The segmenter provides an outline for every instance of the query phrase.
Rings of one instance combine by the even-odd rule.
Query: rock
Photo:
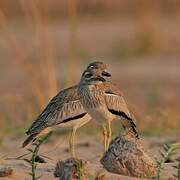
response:
[[[70,158],[64,161],[58,161],[58,162],[55,169],[54,174],[55,177],[59,177],[60,180],[70,180],[81,179],[85,180],[88,179],[87,166],[87,162],[82,160],[73,158]]]
[[[8,167],[9,168],[4,168],[0,169],[0,177],[6,177],[12,175],[13,171],[13,169],[12,169]]]
[[[106,170],[113,173],[129,176],[136,177],[151,177],[155,176],[157,167],[157,162],[145,152],[139,139],[135,138],[134,135],[129,132],[125,132],[125,134],[121,134],[117,137],[111,142],[108,150],[106,151],[101,160],[101,163]]]

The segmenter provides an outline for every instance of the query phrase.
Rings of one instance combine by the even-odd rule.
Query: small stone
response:
[[[8,168],[4,168],[0,169],[0,177],[6,177],[12,175],[13,171],[13,169],[9,167]]]
[[[54,174],[55,177],[59,177],[60,180],[70,180],[81,179],[85,180],[88,179],[87,166],[87,162],[82,160],[73,158],[70,158],[64,161],[58,161],[55,169]]]

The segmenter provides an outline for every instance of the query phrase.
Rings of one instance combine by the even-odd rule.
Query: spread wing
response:
[[[105,101],[108,109],[111,113],[120,117],[123,117],[123,119],[127,120],[123,123],[125,127],[131,127],[137,138],[138,137],[138,133],[136,127],[136,121],[134,117],[130,112],[127,105],[122,93],[120,91],[117,87],[117,86],[111,83],[112,82],[107,82],[103,85],[105,85]]]
[[[62,123],[66,122],[70,120],[74,120],[84,116],[86,113],[86,112],[81,104],[79,100],[79,96],[77,90],[77,86],[74,86],[67,89],[65,89],[60,92],[51,100],[47,106],[43,111],[37,118],[33,123],[27,132],[26,132],[28,135],[33,134],[37,134],[39,133],[46,128],[49,127]]]

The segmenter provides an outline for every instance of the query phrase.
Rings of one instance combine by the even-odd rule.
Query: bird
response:
[[[104,134],[104,151],[106,151],[107,150],[110,143],[112,133],[111,128],[111,121],[118,117],[123,118],[123,126],[126,130],[127,128],[133,132],[138,139],[139,137],[136,125],[136,121],[133,115],[128,108],[126,101],[122,93],[118,87],[113,83],[105,78],[104,77],[105,76],[110,78],[111,74],[109,72],[105,71],[103,76],[101,72],[97,71],[97,66],[98,62],[92,64],[90,64],[88,69],[84,71],[82,75],[79,83],[78,90],[80,96],[80,100],[84,108],[92,118],[102,125]],[[100,63],[103,64],[103,62]]]
[[[72,127],[71,136],[70,134],[69,142],[69,146],[71,157],[75,157],[74,143],[75,133],[76,135],[76,130],[91,120],[91,117],[86,111],[79,100],[80,98],[78,90],[78,86],[79,84],[72,86],[61,91],[54,97],[52,98],[45,108],[35,120],[30,127],[26,132],[28,136],[24,141],[22,145],[22,147],[26,147],[30,142],[34,142],[35,140],[43,135],[49,133],[47,132],[52,131],[57,128],[68,127]],[[91,69],[93,64],[97,64],[97,68],[94,72],[94,74],[97,70],[102,76],[107,74],[106,73],[105,71],[106,67],[104,64],[100,63],[93,62],[88,65],[86,69]]]

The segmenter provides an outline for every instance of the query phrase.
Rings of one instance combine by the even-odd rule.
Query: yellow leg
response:
[[[107,148],[107,132],[106,125],[103,125],[103,129],[104,141],[104,152],[106,152]]]
[[[107,148],[108,150],[109,146],[111,140],[112,134],[111,125],[111,121],[108,121],[108,123],[107,128],[108,126],[107,130],[108,128],[107,133]]]
[[[72,128],[72,130],[69,141],[69,145],[71,157],[75,157],[74,143],[74,139],[76,131],[76,128]]]

